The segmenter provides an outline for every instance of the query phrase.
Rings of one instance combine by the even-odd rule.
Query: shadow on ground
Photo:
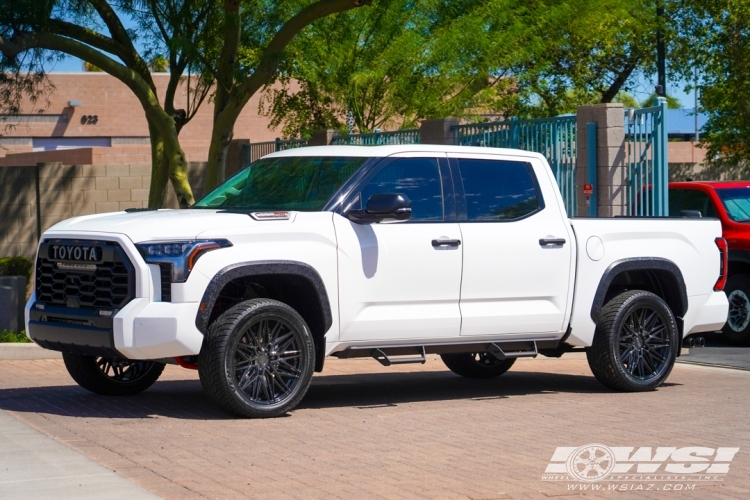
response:
[[[498,379],[484,380],[465,379],[448,372],[434,372],[388,373],[316,376],[306,396],[298,408],[311,409],[348,407],[365,410],[380,407],[427,401],[511,398],[520,396],[561,393],[604,393],[609,392],[591,376],[516,371],[510,372]],[[91,394],[77,386],[32,387],[0,390],[0,409],[21,412],[29,412],[88,418],[151,418],[157,416],[184,419],[212,420],[234,418],[219,408],[206,396],[197,380],[157,382],[152,388],[137,396],[121,397],[108,397]]]

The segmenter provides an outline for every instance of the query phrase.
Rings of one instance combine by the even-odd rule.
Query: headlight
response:
[[[201,240],[154,242],[140,243],[135,245],[147,263],[171,266],[172,282],[177,283],[185,282],[199,257],[210,250],[232,246],[230,241],[223,239]]]

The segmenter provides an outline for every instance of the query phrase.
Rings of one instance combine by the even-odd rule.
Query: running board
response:
[[[502,361],[508,358],[529,357],[536,357],[538,354],[537,342],[533,341],[533,347],[531,350],[515,351],[503,351],[496,343],[491,343],[487,351],[500,361]]]
[[[372,357],[384,366],[389,366],[397,364],[403,364],[418,363],[422,364],[426,363],[426,355],[424,346],[421,347],[421,357],[398,357],[390,358],[380,349],[375,349],[372,353]]]

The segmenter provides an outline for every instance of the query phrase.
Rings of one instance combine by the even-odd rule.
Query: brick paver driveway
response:
[[[666,385],[653,393],[621,394],[605,391],[590,374],[585,360],[520,360],[503,378],[487,381],[464,380],[447,371],[439,360],[431,359],[425,364],[383,369],[374,361],[327,361],[325,372],[317,375],[303,404],[289,416],[272,420],[235,420],[215,408],[203,395],[195,372],[169,366],[160,382],[140,396],[125,398],[95,397],[72,384],[60,361],[0,361],[0,408],[101,463],[134,482],[165,498],[453,498],[458,499],[541,498],[582,494],[567,483],[540,480],[556,447],[601,443],[610,446],[668,446],[741,447],[724,482],[695,483],[692,492],[634,491],[612,493],[618,498],[750,498],[750,373],[677,365]],[[612,497],[611,493],[587,491],[583,494]]]

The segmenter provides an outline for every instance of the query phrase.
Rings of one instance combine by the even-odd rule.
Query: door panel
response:
[[[526,162],[483,159],[451,159],[455,177],[461,182],[457,189],[461,190],[459,222],[464,248],[464,258],[460,305],[462,316],[461,336],[508,334],[555,333],[562,331],[567,308],[573,244],[568,222],[555,202],[546,207],[532,165]]]
[[[462,246],[433,245],[432,240],[461,240],[459,226],[446,211],[443,194],[452,199],[452,186],[445,182],[437,158],[400,158],[391,160],[368,177],[352,197],[353,203],[366,208],[367,197],[380,192],[395,192],[408,195],[412,202],[412,217],[410,221],[357,224],[340,215],[333,215],[339,248],[340,340],[353,341],[459,337],[461,323],[459,305],[462,258]]]

